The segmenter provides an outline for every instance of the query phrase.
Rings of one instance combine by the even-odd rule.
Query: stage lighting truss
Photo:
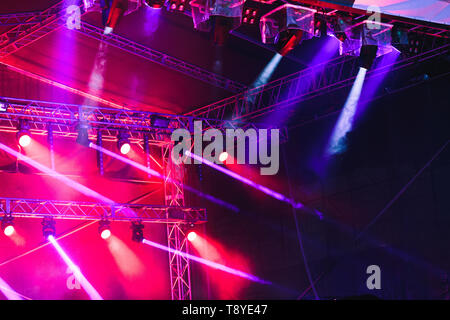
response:
[[[129,222],[138,221],[145,223],[157,223],[184,224],[193,222],[198,223],[205,223],[207,219],[206,209],[202,208],[184,207],[177,207],[176,210],[184,213],[177,217],[168,217],[168,212],[175,209],[175,207],[167,205],[133,204],[106,204],[90,202],[65,201],[55,200],[33,199],[5,198],[0,198],[0,214],[8,216],[11,215],[22,218],[36,218],[41,219],[45,217],[52,217],[55,219],[78,220],[83,221],[94,220],[96,221],[101,220]]]
[[[185,129],[192,133],[194,121],[201,121],[204,129],[214,128],[223,131],[229,128],[245,130],[249,128],[273,130],[274,126],[249,122],[239,122],[233,120],[195,117],[188,115],[179,115],[163,114],[145,111],[74,105],[41,101],[18,99],[14,98],[0,97],[3,104],[8,106],[7,111],[0,113],[0,131],[9,132],[18,132],[17,123],[23,120],[27,121],[33,134],[48,136],[48,124],[52,125],[54,138],[59,137],[76,139],[84,145],[88,145],[90,139],[95,139],[97,131],[102,130],[102,141],[116,143],[119,131],[123,131],[129,134],[130,143],[143,143],[146,135],[150,145],[162,147],[172,144],[170,136],[175,129]],[[284,127],[281,131],[280,141],[286,141],[288,136]]]
[[[316,11],[315,9],[289,4],[285,4],[262,16],[260,20],[260,29],[262,42],[266,44],[273,44],[278,42],[283,36],[283,34],[290,33],[301,33],[301,37],[300,41],[311,39],[314,35],[314,19]]]

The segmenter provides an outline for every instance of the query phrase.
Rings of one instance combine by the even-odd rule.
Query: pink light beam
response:
[[[268,281],[259,278],[253,275],[246,273],[242,271],[231,268],[218,263],[183,252],[176,250],[146,239],[143,239],[143,243],[161,250],[172,253],[208,266],[212,268],[217,269],[230,274],[247,279],[251,281],[260,283],[262,284],[271,285],[272,283]]]

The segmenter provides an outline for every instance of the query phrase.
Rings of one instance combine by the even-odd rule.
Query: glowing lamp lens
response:
[[[226,152],[222,152],[219,156],[219,161],[224,162],[225,162],[228,157],[228,153]]]
[[[24,134],[19,137],[19,142],[20,146],[25,147],[29,146],[31,142],[31,138],[28,134]]]
[[[190,231],[192,232],[189,232],[187,237],[190,242],[191,240],[191,242],[195,240],[197,237],[197,236],[196,232]]]
[[[13,226],[11,225],[7,226],[4,230],[4,234],[7,236],[11,236],[14,232],[15,230]]]
[[[111,231],[108,229],[106,229],[102,231],[101,234],[101,238],[106,240],[107,239],[111,236]]]
[[[129,143],[124,143],[120,148],[120,152],[125,155],[128,154],[131,149],[131,147]]]

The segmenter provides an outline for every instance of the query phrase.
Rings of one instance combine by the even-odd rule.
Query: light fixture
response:
[[[43,221],[42,222],[42,226],[43,226],[42,230],[44,238],[48,239],[49,236],[53,236],[54,238],[56,231],[55,226],[55,222],[52,217],[44,217]]]
[[[225,150],[224,152],[220,153],[219,157],[219,161],[223,163],[225,162],[229,155]]]
[[[98,230],[100,235],[102,239],[106,240],[107,239],[111,236],[110,222],[108,220],[104,219],[99,222],[99,226]]]
[[[29,130],[30,128],[28,122],[24,120],[21,120],[19,123],[17,135],[17,139],[20,146],[25,147],[29,146],[31,143],[31,135]]]
[[[120,153],[124,155],[128,154],[131,149],[131,147],[130,142],[128,138],[128,134],[124,132],[119,132],[118,137],[117,145],[119,150],[120,150]]]
[[[142,242],[144,238],[144,232],[143,234],[144,225],[142,224],[143,223],[139,221],[137,222],[132,222],[132,227],[131,225],[132,233],[132,241],[140,243]]]
[[[1,227],[5,235],[9,237],[10,236],[14,233],[15,229],[14,228],[13,221],[13,217],[9,215],[5,215],[2,220]]]
[[[322,38],[327,36],[328,32],[328,27],[327,22],[325,18],[316,14],[315,21],[315,26],[314,35],[317,37]]]
[[[119,21],[124,15],[128,8],[128,0],[105,0],[105,7],[102,11],[103,16],[103,20],[105,27],[105,34],[109,34],[112,33],[114,29],[117,25]]]
[[[76,142],[84,146],[88,146],[90,142],[89,140],[89,136],[88,131],[89,127],[87,123],[85,122],[80,122],[77,128],[78,134]]]
[[[303,32],[302,30],[296,29],[289,29],[281,32],[280,33],[277,40],[277,45],[276,43],[277,50],[280,55],[285,56],[289,53],[302,42]]]
[[[346,38],[341,39],[340,48],[340,54],[352,55],[360,58],[360,66],[368,70],[372,67],[373,63],[376,58],[387,54],[396,49],[392,45],[392,41],[391,32],[394,25],[369,20],[365,20],[356,24],[346,27],[346,29],[340,28],[335,29],[336,38],[339,38],[336,32],[344,31]],[[345,22],[343,26],[347,26]]]
[[[160,9],[164,6],[165,0],[144,0],[144,3],[145,5],[154,9]]]
[[[263,43],[276,44],[278,52],[282,55],[286,55],[299,44],[303,40],[311,39],[315,35],[314,26],[314,19],[316,11],[317,10],[292,4],[283,4],[261,17],[260,22],[260,31]]]
[[[361,67],[367,69],[365,70],[370,70],[377,56],[378,46],[376,45],[364,45],[361,47],[360,54],[360,65]]]
[[[195,241],[195,240],[197,237],[197,235],[195,231],[191,231],[187,234],[187,238],[190,242]]]

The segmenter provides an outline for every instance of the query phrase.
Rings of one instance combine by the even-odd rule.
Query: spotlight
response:
[[[188,10],[191,8],[187,8],[189,5],[190,1],[186,0],[168,0],[166,3],[167,10],[176,11],[180,11],[182,12],[186,10]]]
[[[128,138],[128,134],[124,133],[125,132],[120,132],[118,136],[118,140],[117,144],[118,148],[123,155],[124,155],[128,154],[131,149],[131,146]]]
[[[317,15],[316,14],[315,23],[315,30],[314,32],[316,37],[318,37],[322,38],[327,36],[328,30],[327,24],[326,20]]]
[[[88,146],[90,142],[89,139],[88,130],[89,126],[84,122],[80,122],[77,129],[78,133],[77,139],[76,142],[84,146]]]
[[[369,71],[372,66],[374,61],[377,56],[378,46],[376,45],[364,45],[361,47],[360,56],[360,66],[365,69]]]
[[[166,118],[159,116],[155,116],[151,118],[151,124],[153,127],[162,128],[168,128],[170,123],[170,120],[167,118]]]
[[[53,236],[54,238],[56,231],[55,226],[55,222],[52,217],[44,217],[43,221],[42,222],[42,226],[43,226],[42,230],[44,237],[44,238],[48,239],[49,236]]]
[[[99,226],[98,230],[100,235],[102,239],[106,240],[107,239],[111,236],[110,223],[108,220],[102,220],[99,222]]]
[[[105,9],[103,9],[103,17],[105,18],[107,13],[107,17],[105,25],[105,34],[107,34],[111,33],[118,23],[119,21],[124,15],[128,8],[128,0],[107,0],[107,5]]]
[[[187,236],[187,238],[190,242],[194,241],[197,237],[197,235],[195,231],[190,231]]]
[[[277,44],[277,51],[283,56],[285,56],[290,52],[298,45],[301,43],[303,35],[303,30],[297,29],[289,29],[283,31],[279,34],[279,38]]]
[[[217,46],[223,46],[228,38],[229,34],[232,30],[234,25],[234,18],[230,17],[221,16],[217,15],[218,16],[214,16],[214,44]]]
[[[10,236],[14,233],[15,230],[13,224],[13,220],[12,216],[8,216],[6,214],[3,218],[2,222],[1,227],[5,235],[9,237]]]
[[[228,157],[228,153],[226,151],[222,152],[219,156],[219,161],[223,163],[224,162],[225,162]]]
[[[132,222],[132,227],[131,225],[132,233],[132,241],[134,241],[140,243],[143,241],[144,237],[143,231],[144,227],[144,225],[140,222]]]
[[[317,11],[313,9],[296,5],[285,3],[262,16],[260,20],[260,31],[263,43],[270,43],[277,44],[277,51],[283,56],[288,54],[295,46],[299,45],[302,40],[310,40],[314,35],[314,18]]]
[[[154,9],[160,9],[164,6],[165,0],[144,0],[144,3],[145,5]]]
[[[17,139],[20,146],[25,147],[29,146],[31,142],[31,137],[29,129],[29,125],[28,122],[21,120],[19,124],[17,135]]]

